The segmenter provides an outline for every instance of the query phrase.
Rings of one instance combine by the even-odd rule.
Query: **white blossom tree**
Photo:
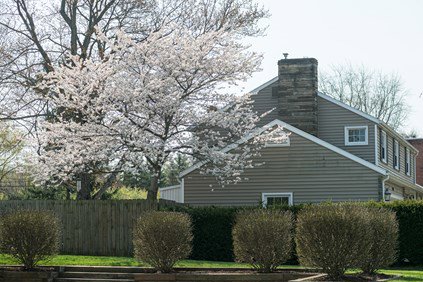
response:
[[[52,122],[56,113],[65,113],[68,119],[72,119],[73,112],[65,109],[55,109],[44,96],[44,92],[37,87],[46,73],[53,72],[58,65],[67,65],[67,54],[78,56],[80,60],[99,59],[104,60],[109,51],[107,43],[96,36],[96,27],[108,38],[113,38],[115,29],[120,29],[131,35],[138,42],[145,40],[150,34],[174,23],[187,29],[195,36],[224,29],[231,30],[240,38],[261,35],[263,30],[256,22],[269,15],[267,10],[253,0],[91,0],[2,0],[0,4],[0,121],[12,121],[33,137],[37,138],[39,121],[47,118]],[[81,189],[77,193],[77,199],[90,199],[99,193],[94,193],[104,164],[97,162],[90,164],[90,170],[96,172],[90,174],[83,172],[79,177],[82,181]],[[75,186],[73,182],[67,189],[73,190]]]
[[[42,142],[43,148],[40,159],[40,177],[45,180],[70,181],[83,172],[91,172],[93,162],[109,175],[102,189],[106,189],[119,171],[136,170],[146,164],[153,177],[147,198],[156,199],[160,176],[167,159],[177,154],[188,154],[198,161],[210,163],[202,168],[203,172],[212,174],[222,183],[241,181],[244,169],[255,165],[252,160],[267,139],[285,138],[285,134],[279,129],[259,135],[238,148],[227,146],[244,138],[253,131],[260,117],[253,111],[249,95],[237,95],[231,87],[246,79],[259,69],[261,55],[247,51],[247,47],[239,43],[237,32],[227,27],[195,35],[186,27],[179,25],[169,25],[152,34],[139,43],[123,31],[117,31],[113,41],[99,33],[99,37],[111,48],[103,58],[82,60],[80,56],[69,56],[68,63],[45,76],[42,84],[37,86],[49,93],[45,98],[55,109],[53,121],[48,119],[43,124]],[[229,104],[233,105],[225,110],[218,110]]]

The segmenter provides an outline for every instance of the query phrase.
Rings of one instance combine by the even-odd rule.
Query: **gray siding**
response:
[[[411,160],[410,167],[411,172],[409,177],[405,172],[405,146],[410,147],[406,142],[397,138],[395,139],[399,142],[400,148],[400,154],[399,158],[400,164],[400,169],[398,170],[393,167],[393,136],[389,132],[385,131],[387,135],[387,163],[384,163],[380,158],[380,129],[378,126],[377,138],[377,142],[378,162],[379,166],[383,168],[388,170],[390,174],[398,178],[407,183],[411,184],[415,184],[415,154],[410,150],[411,155],[410,162]]]
[[[246,170],[243,176],[249,179],[235,185],[231,185],[221,188],[212,177],[201,175],[197,169],[184,177],[185,202],[194,205],[257,205],[261,200],[262,193],[271,192],[292,192],[294,204],[313,202],[320,202],[329,200],[338,201],[345,201],[352,200],[356,201],[379,200],[380,194],[380,187],[379,174],[368,168],[298,135],[291,134],[291,146],[287,147],[263,148],[259,162],[264,161],[264,165],[251,169]]]
[[[375,123],[355,113],[350,111],[323,98],[318,97],[318,137],[323,140],[329,143],[353,154],[372,163],[375,163]],[[354,146],[345,146],[345,138],[344,131],[345,126],[368,126],[368,145]]]
[[[256,95],[251,96],[254,103],[254,110],[261,114],[262,114],[272,109],[275,109],[264,117],[261,120],[258,124],[258,126],[262,126],[276,119],[280,119],[278,112],[278,98],[272,97],[272,88],[278,86],[278,81],[277,81],[260,90]]]

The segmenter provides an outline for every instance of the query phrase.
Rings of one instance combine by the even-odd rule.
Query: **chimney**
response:
[[[318,64],[317,60],[313,58],[291,59],[287,59],[288,54],[284,54],[285,58],[278,61],[278,86],[273,88],[272,95],[278,99],[278,113],[281,120],[310,134],[317,136],[317,102],[318,80]]]

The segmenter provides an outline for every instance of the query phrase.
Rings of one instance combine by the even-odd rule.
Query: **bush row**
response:
[[[379,269],[390,265],[395,261],[397,253],[398,227],[395,212],[384,208],[348,203],[335,204],[329,203],[320,205],[313,205],[299,211],[295,222],[291,211],[285,211],[274,209],[257,209],[238,211],[232,231],[234,253],[237,261],[247,263],[259,272],[270,272],[274,271],[288,260],[293,250],[293,239],[295,236],[296,250],[302,265],[320,268],[332,278],[336,280],[341,279],[347,269],[352,268],[360,268],[364,273],[372,275]],[[179,260],[187,258],[191,252],[192,240],[192,225],[191,218],[185,213],[156,211],[144,214],[137,223],[134,232],[135,255],[141,261],[147,262],[157,270],[164,272],[171,272],[175,263]],[[296,224],[294,233],[294,221]]]
[[[190,258],[198,260],[225,261],[234,261],[233,244],[231,233],[237,212],[247,208],[219,207],[175,207],[171,209],[188,213],[191,216],[193,225],[193,249]],[[423,229],[423,201],[414,201],[398,201],[386,203],[374,202],[362,203],[365,205],[379,207],[385,207],[396,212],[399,225],[399,252],[397,262],[399,264],[410,263],[419,265],[423,264]],[[292,212],[295,217],[298,212],[309,205],[297,205],[288,207],[278,207],[277,209],[287,210]],[[296,252],[291,259],[287,263],[298,263]],[[258,209],[258,207],[250,207],[246,209]]]

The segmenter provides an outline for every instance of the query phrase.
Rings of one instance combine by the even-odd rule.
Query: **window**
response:
[[[400,158],[399,153],[400,155],[399,148],[399,144],[397,140],[393,139],[393,167],[398,170],[400,169]]]
[[[265,147],[285,147],[290,146],[290,139],[291,138],[287,137],[280,142],[267,142],[265,143]]]
[[[380,159],[385,163],[387,163],[387,136],[385,131],[381,131],[380,138]]]
[[[407,148],[405,148],[405,171],[407,175],[410,175],[411,166],[410,163],[411,158],[410,157],[410,150]]]
[[[368,145],[368,127],[366,126],[349,126],[345,127],[345,145],[349,146],[362,145]]]
[[[293,205],[293,193],[262,193],[262,202],[264,207],[268,206],[287,205]]]

